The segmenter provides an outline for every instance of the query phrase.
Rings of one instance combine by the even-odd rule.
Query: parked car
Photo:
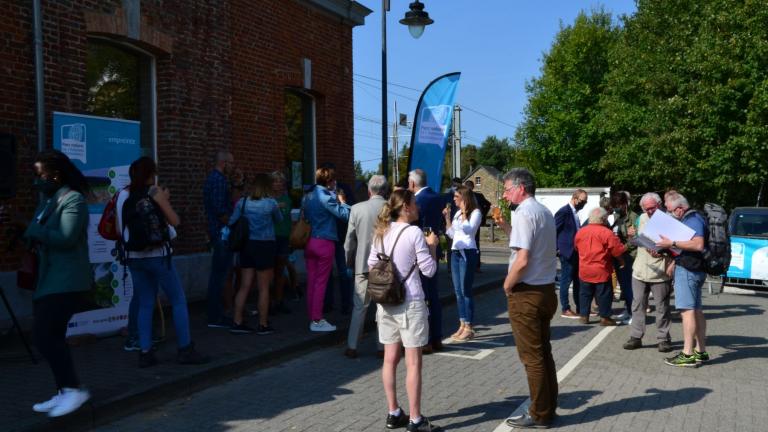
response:
[[[734,209],[730,216],[729,223],[729,233],[731,237],[732,257],[725,282],[726,284],[752,288],[768,288],[768,207],[739,207]]]

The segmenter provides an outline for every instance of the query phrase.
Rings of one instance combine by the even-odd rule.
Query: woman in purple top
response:
[[[407,190],[399,190],[394,192],[379,214],[368,262],[370,268],[378,262],[377,254],[383,252],[392,258],[396,276],[400,280],[407,276],[404,282],[406,294],[404,303],[399,305],[377,305],[377,322],[380,341],[386,348],[382,370],[382,378],[389,411],[386,422],[387,429],[407,426],[407,431],[432,431],[432,426],[427,418],[420,413],[422,347],[428,343],[429,334],[428,311],[419,273],[431,278],[437,270],[436,258],[437,236],[431,231],[426,238],[419,228],[410,224],[418,220],[418,210],[414,194]],[[405,348],[406,368],[406,388],[410,409],[410,419],[398,405],[396,387],[396,371],[401,355],[401,345]]]

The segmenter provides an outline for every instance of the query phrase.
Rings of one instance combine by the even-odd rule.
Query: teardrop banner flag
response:
[[[434,191],[439,193],[447,139],[450,133],[452,120],[453,107],[460,76],[460,72],[453,72],[442,76],[432,81],[423,92],[417,105],[409,155],[408,171],[420,168],[425,172],[428,184]]]

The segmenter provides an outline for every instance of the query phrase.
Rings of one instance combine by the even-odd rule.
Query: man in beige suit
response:
[[[373,175],[368,182],[368,188],[369,200],[355,204],[351,209],[346,237],[344,246],[348,268],[354,270],[354,278],[355,286],[353,298],[353,307],[348,336],[348,347],[344,354],[349,358],[357,358],[357,345],[361,337],[366,313],[371,300],[367,294],[367,285],[368,269],[367,260],[370,253],[372,238],[378,216],[380,211],[386,202],[389,186],[384,175]]]

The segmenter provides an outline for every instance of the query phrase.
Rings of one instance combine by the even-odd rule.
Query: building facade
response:
[[[207,235],[201,187],[217,150],[230,150],[235,157],[235,165],[246,174],[281,170],[295,183],[312,183],[315,166],[328,162],[335,164],[341,181],[353,182],[352,31],[371,11],[353,0],[194,0],[176,1],[134,0],[41,1],[42,64],[35,63],[34,2],[10,0],[0,20],[0,41],[4,46],[4,60],[0,68],[0,134],[13,139],[16,144],[16,196],[3,202],[30,217],[37,200],[32,191],[32,162],[41,136],[43,148],[51,148],[53,111],[140,120],[142,152],[158,161],[160,182],[170,187],[173,204],[183,220],[175,247],[185,283],[194,298],[201,278],[192,276],[207,268]],[[18,256],[0,247],[0,282],[19,310],[28,310],[28,296],[13,289]],[[44,131],[37,130],[36,68],[43,70]],[[298,191],[301,184],[291,184]]]

